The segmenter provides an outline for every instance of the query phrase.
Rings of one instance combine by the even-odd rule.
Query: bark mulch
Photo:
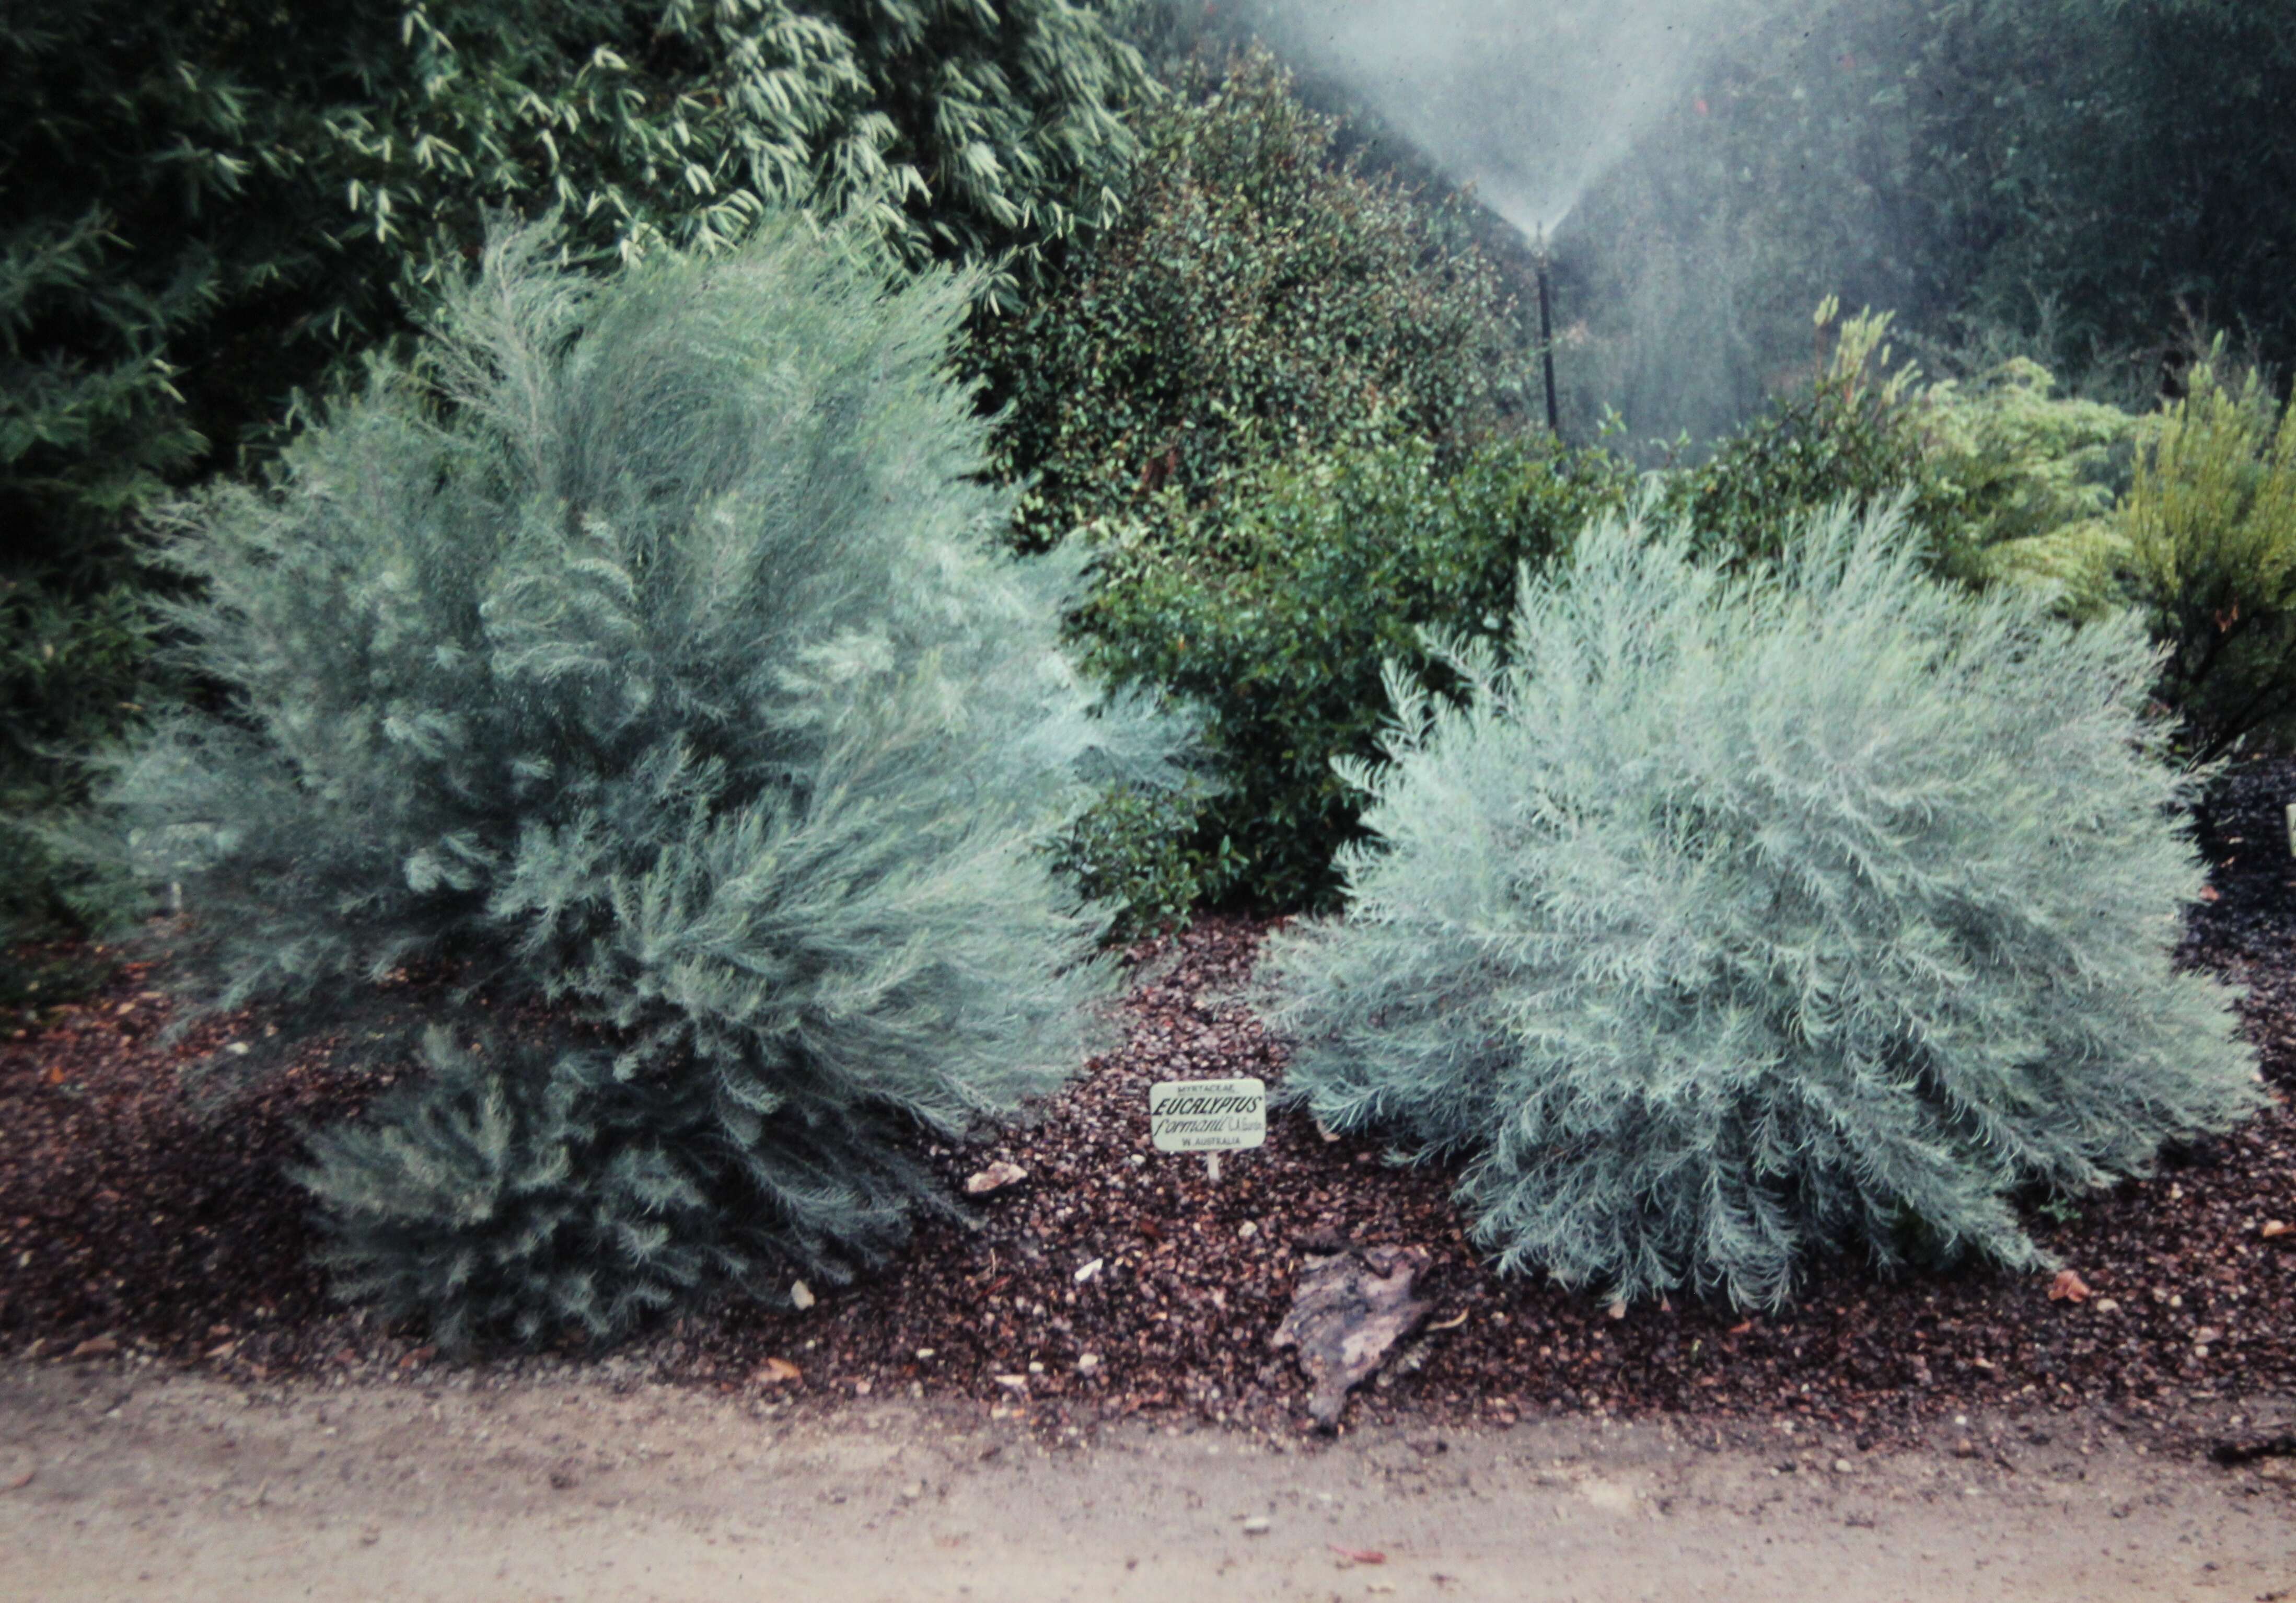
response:
[[[1351,1402],[1347,1420],[1497,1421],[1562,1411],[1798,1424],[1868,1444],[1905,1440],[1952,1410],[2097,1410],[2166,1420],[2240,1407],[2280,1418],[2296,1400],[2296,880],[2281,808],[2296,795],[2296,759],[2247,761],[2220,786],[2201,839],[2216,869],[2183,954],[2250,989],[2241,1011],[2276,1101],[2231,1136],[2165,1156],[2158,1173],[2032,1221],[2089,1295],[2052,1299],[2053,1278],[1972,1269],[1882,1277],[1857,1262],[1813,1264],[1797,1305],[1773,1317],[1690,1300],[1612,1313],[1597,1299],[1526,1278],[1498,1279],[1470,1247],[1444,1171],[1390,1166],[1376,1143],[1326,1139],[1302,1114],[1275,1114],[1264,1149],[1230,1155],[1216,1186],[1200,1161],[1148,1147],[1145,1094],[1153,1081],[1246,1073],[1280,1081],[1283,1049],[1226,995],[1245,980],[1268,922],[1226,916],[1131,949],[1125,1040],[1021,1127],[932,1156],[953,1187],[997,1159],[1025,1168],[1028,1180],[975,1203],[970,1224],[928,1221],[896,1262],[793,1313],[726,1298],[606,1354],[496,1355],[475,1365],[491,1381],[560,1365],[786,1400],[920,1394],[1069,1432],[1144,1410],[1291,1432],[1304,1427],[1307,1385],[1289,1357],[1268,1350],[1307,1254],[1345,1242],[1425,1248],[1429,1323]],[[119,1352],[250,1379],[360,1372],[430,1382],[449,1367],[417,1328],[387,1329],[332,1303],[308,1260],[308,1199],[281,1174],[307,1129],[356,1111],[375,1082],[332,1069],[322,1046],[259,1088],[206,1112],[178,1081],[180,1066],[261,1025],[259,1014],[217,1021],[167,1053],[151,1040],[168,1007],[146,968],[130,964],[82,1001],[0,1016],[0,1352],[65,1361]]]

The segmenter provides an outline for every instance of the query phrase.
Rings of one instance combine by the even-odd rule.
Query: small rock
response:
[[[2273,1239],[2291,1234],[2292,1226],[2279,1220],[2267,1220],[2259,1229],[2259,1237],[2265,1239]]]
[[[1607,1311],[1609,1318],[1614,1320],[1621,1320],[1625,1319],[1628,1310],[1627,1303],[1622,1300],[1614,1300],[1609,1306]]]
[[[1838,1459],[1833,1461],[1833,1469],[1837,1474],[1845,1475],[1852,1473],[1854,1467],[1849,1461],[1845,1459]]]
[[[937,1349],[931,1347],[922,1347],[915,1350],[915,1358],[920,1361],[929,1361],[936,1355]]]
[[[1085,1352],[1076,1360],[1075,1368],[1078,1374],[1087,1375],[1098,1370],[1103,1361],[1101,1356],[1094,1352]]]
[[[1271,1528],[1271,1519],[1265,1515],[1256,1515],[1245,1518],[1242,1523],[1242,1532],[1248,1535],[1265,1535]]]
[[[1239,1228],[1238,1235],[1241,1239],[1251,1239],[1257,1236],[1259,1229],[1257,1223],[1252,1221],[1247,1221]]]
[[[980,1196],[997,1192],[1024,1182],[1028,1178],[1028,1171],[1016,1164],[1001,1159],[969,1177],[964,1184],[968,1195]]]
[[[1103,1267],[1105,1259],[1095,1258],[1077,1270],[1073,1277],[1075,1283],[1081,1285],[1089,1281],[1098,1275]]]
[[[74,1360],[113,1354],[119,1351],[119,1343],[113,1337],[104,1336],[84,1340],[72,1349],[67,1358]]]
[[[911,1483],[901,1488],[898,1494],[902,1500],[913,1502],[919,1500],[924,1495],[925,1486],[922,1481]]]
[[[1965,1459],[1973,1459],[1977,1454],[1977,1448],[1973,1442],[1966,1437],[1956,1442],[1953,1451],[1956,1457]]]
[[[808,1310],[816,1305],[817,1299],[806,1282],[800,1278],[792,1283],[790,1294],[792,1305],[800,1311]]]
[[[1010,1390],[1025,1393],[1028,1389],[1029,1383],[1027,1376],[1021,1374],[1011,1374],[1007,1375],[996,1375],[992,1377],[996,1384]]]
[[[2101,1315],[2108,1315],[2117,1313],[2121,1306],[2116,1298],[2105,1297],[2098,1300],[2095,1305],[2095,1311]]]

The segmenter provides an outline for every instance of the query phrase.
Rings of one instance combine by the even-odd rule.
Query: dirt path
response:
[[[12,1364],[0,1368],[0,1575],[8,1599],[391,1599],[911,1600],[1476,1599],[1608,1603],[1613,1599],[2227,1599],[2296,1597],[2296,1514],[2286,1483],[2154,1453],[2093,1421],[2038,1433],[1971,1426],[1979,1457],[1927,1450],[1848,1459],[1781,1434],[1775,1448],[1717,1447],[1684,1424],[1533,1423],[1472,1434],[1376,1427],[1325,1446],[1134,1424],[1090,1446],[1046,1447],[1013,1427],[910,1404],[857,1404],[812,1418],[739,1399],[579,1380],[482,1390],[447,1384],[240,1389],[203,1379]],[[1333,1548],[1383,1552],[1384,1563],[1352,1561]]]

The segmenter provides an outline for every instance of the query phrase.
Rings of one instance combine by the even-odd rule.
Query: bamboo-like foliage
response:
[[[888,294],[869,259],[784,218],[732,257],[651,261],[603,288],[552,267],[546,227],[502,233],[449,303],[416,374],[382,369],[366,394],[294,445],[266,490],[220,484],[179,511],[168,558],[201,588],[173,610],[192,667],[235,692],[228,715],[178,714],[115,766],[109,851],[181,885],[190,920],[171,943],[193,1010],[278,1003],[289,1040],[333,1032],[406,964],[445,965],[467,1000],[536,1001],[613,1033],[612,1082],[661,1086],[687,1135],[655,1137],[711,1194],[711,1237],[680,1244],[756,1278],[783,1259],[826,1275],[889,1243],[931,1187],[902,1140],[920,1125],[947,1131],[1055,1085],[1084,1059],[1088,1003],[1110,976],[1092,949],[1108,917],[1052,878],[1042,849],[1111,776],[1168,783],[1180,726],[1139,700],[1103,704],[1058,649],[1059,614],[1080,585],[1080,552],[1021,561],[996,546],[1010,496],[979,481],[985,427],[941,364],[974,285],[939,275]],[[503,1089],[504,1125],[465,1074],[409,1125],[521,1135],[612,1104],[594,1078]],[[425,1186],[406,1142],[468,1153],[470,1187],[541,1156],[407,1135],[393,1151],[336,1145],[317,1187],[356,1225],[382,1170]],[[351,1283],[418,1284],[432,1268],[379,1262],[416,1250],[369,1231],[376,1263]],[[508,1052],[495,1075],[548,1076],[549,1054]]]
[[[2206,777],[2165,761],[2166,730],[2143,711],[2156,664],[2139,622],[2120,615],[2074,631],[2016,592],[1976,596],[1922,572],[1923,550],[1897,508],[1856,516],[1844,507],[1791,531],[1777,563],[1735,575],[1692,558],[1688,534],[1613,521],[1592,528],[1554,583],[1522,582],[1504,670],[1490,643],[1430,637],[1470,687],[1467,705],[1442,704],[1396,671],[1390,767],[1349,764],[1376,843],[1347,848],[1348,916],[1278,933],[1262,958],[1261,1003],[1298,1041],[1290,1089],[1332,1127],[1389,1130],[1420,1156],[1464,1159],[1461,1193],[1500,1262],[1633,1297],[1688,1285],[1759,1305],[1784,1302],[1808,1250],[1860,1244],[1890,1264],[1915,1243],[2028,1267],[2046,1262],[2011,1205],[2020,1186],[2084,1189],[2144,1168],[2162,1140],[2221,1128],[2256,1101],[2252,1052],[2234,1037],[2226,987],[2171,966],[2182,909],[2203,887],[2203,869],[2173,818]]]

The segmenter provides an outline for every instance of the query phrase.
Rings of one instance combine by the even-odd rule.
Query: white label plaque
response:
[[[1159,1151],[1212,1153],[1260,1147],[1266,1140],[1266,1093],[1263,1081],[1248,1077],[1210,1081],[1158,1082],[1149,1089],[1149,1107],[1152,1144]]]

